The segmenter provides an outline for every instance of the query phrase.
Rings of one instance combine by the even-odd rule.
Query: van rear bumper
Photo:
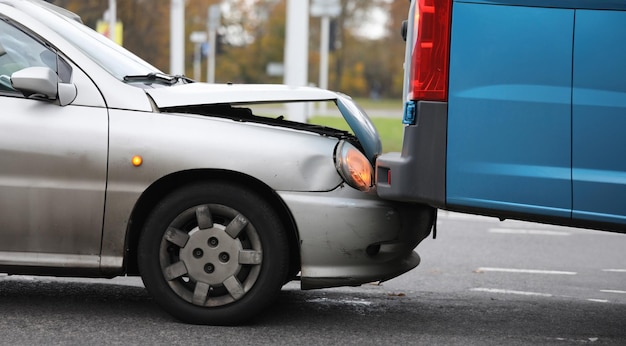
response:
[[[423,203],[439,208],[446,208],[446,163],[447,141],[447,102],[411,101],[415,103],[415,121],[404,129],[402,153],[388,153],[377,157],[375,172],[376,176],[377,193],[382,199]]]

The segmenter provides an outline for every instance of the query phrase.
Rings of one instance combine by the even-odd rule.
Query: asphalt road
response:
[[[370,284],[355,288],[341,288],[300,292],[297,282],[287,284],[273,308],[246,326],[224,327],[185,325],[172,319],[155,305],[137,278],[120,278],[112,280],[65,279],[16,276],[0,276],[0,345],[112,345],[116,344],[167,345],[450,345],[580,345],[626,345],[626,235],[483,218],[444,212],[440,214],[437,240],[427,239],[417,248],[423,260],[418,268],[400,277],[381,284]]]

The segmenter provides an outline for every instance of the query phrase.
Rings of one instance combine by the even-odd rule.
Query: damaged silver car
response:
[[[163,309],[184,322],[200,324],[239,324],[255,316],[269,305],[286,282],[299,279],[303,290],[365,283],[393,278],[417,266],[420,258],[413,250],[430,232],[436,212],[428,206],[381,201],[375,193],[373,166],[382,148],[375,128],[362,110],[349,97],[325,90],[274,85],[225,85],[198,83],[181,76],[169,76],[85,26],[76,15],[40,0],[0,0],[0,245],[0,273],[96,277],[140,275],[148,291]],[[351,132],[284,120],[271,104],[331,101],[350,126]]]

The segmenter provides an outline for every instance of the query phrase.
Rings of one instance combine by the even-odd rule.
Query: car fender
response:
[[[335,168],[333,154],[338,139],[309,132],[270,126],[262,124],[240,122],[230,119],[214,118],[185,114],[134,112],[119,110],[110,110],[110,143],[103,244],[101,268],[106,271],[121,269],[124,252],[124,241],[132,211],[143,192],[160,179],[176,173],[192,170],[213,170],[228,171],[253,177],[275,191],[330,191],[341,184],[342,180]],[[141,157],[141,164],[133,163],[133,157]]]

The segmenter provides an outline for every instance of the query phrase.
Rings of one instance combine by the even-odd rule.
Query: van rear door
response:
[[[572,205],[571,182],[571,104],[573,35],[575,9],[566,9],[497,5],[481,3],[454,2],[453,12],[450,63],[448,117],[447,204],[451,206],[570,218]]]

